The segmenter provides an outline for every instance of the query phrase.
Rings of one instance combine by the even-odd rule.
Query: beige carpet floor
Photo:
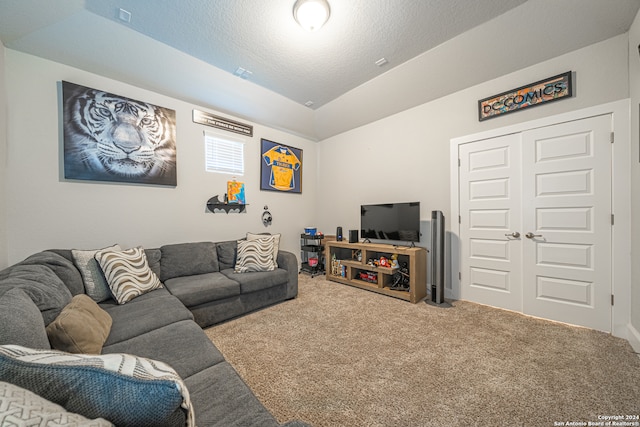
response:
[[[640,359],[626,341],[600,332],[537,319],[468,302],[454,301],[447,308],[423,303],[415,304],[301,274],[298,298],[207,329],[207,334],[265,405],[281,423],[298,418],[315,426],[556,426],[569,422],[598,422],[600,416],[640,414]]]

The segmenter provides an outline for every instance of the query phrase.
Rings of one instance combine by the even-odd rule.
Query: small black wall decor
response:
[[[149,103],[63,81],[62,85],[64,157],[64,178],[71,179],[176,186],[176,111]]]
[[[264,139],[261,139],[261,176],[260,189],[264,190],[294,193],[302,193],[302,149],[295,148]]]
[[[544,103],[555,101],[573,96],[572,77],[572,72],[569,71],[562,74],[532,83],[495,95],[488,97],[478,101],[479,121],[481,121],[493,118],[529,107],[540,105]]]

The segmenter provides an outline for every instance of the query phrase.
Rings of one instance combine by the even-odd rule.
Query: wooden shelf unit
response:
[[[349,285],[416,303],[420,301],[426,297],[427,261],[427,249],[420,247],[409,247],[386,244],[368,243],[350,243],[343,241],[325,241],[326,278],[332,281]],[[409,291],[389,289],[393,282],[393,276],[397,273],[397,269],[368,265],[368,259],[379,259],[382,255],[390,259],[392,254],[397,254],[400,265],[406,262],[409,273]],[[360,272],[371,272],[377,276],[375,282],[360,280]],[[334,255],[340,266],[340,272],[336,269],[333,261]],[[361,254],[361,260],[356,259],[356,255],[359,250]]]

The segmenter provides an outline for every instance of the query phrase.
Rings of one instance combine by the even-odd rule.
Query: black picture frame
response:
[[[303,149],[293,147],[265,139],[261,139],[260,156],[260,190],[287,193],[302,194]]]
[[[63,149],[64,179],[73,180],[103,181],[153,185],[177,186],[176,141],[176,114],[175,110],[73,83],[61,81],[62,95]]]
[[[509,113],[555,101],[572,98],[573,94],[573,85],[572,72],[570,71],[529,84],[478,100],[478,115],[479,121],[482,121],[502,116]]]

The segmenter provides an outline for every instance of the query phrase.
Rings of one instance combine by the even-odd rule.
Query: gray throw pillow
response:
[[[161,272],[161,256],[162,254],[159,248],[153,249],[144,249],[145,253],[150,269],[160,278]]]
[[[219,265],[221,271],[227,269],[234,268],[236,263],[237,241],[234,240],[232,241],[216,242],[216,249],[218,257]]]
[[[100,250],[121,250],[118,244],[106,248],[95,250],[72,250],[72,254],[74,259],[74,263],[80,272],[83,280],[86,294],[90,296],[95,302],[101,302],[111,298],[111,292],[100,266],[95,259],[95,254]]]
[[[51,349],[50,345],[46,332],[43,318],[38,308],[28,295],[24,291],[19,288],[12,288],[0,296],[0,345],[12,344],[39,349]]]

